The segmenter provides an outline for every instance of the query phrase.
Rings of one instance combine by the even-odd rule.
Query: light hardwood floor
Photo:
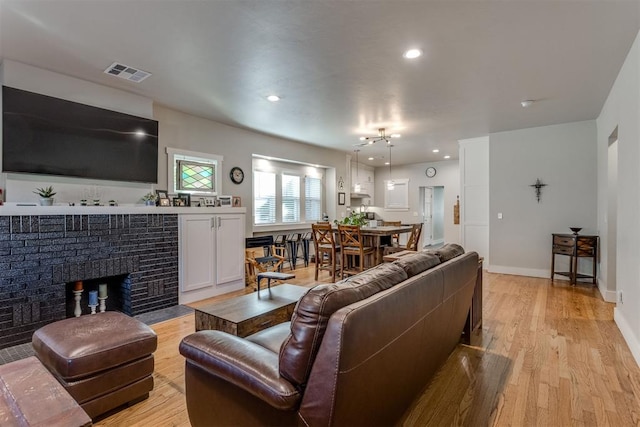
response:
[[[486,273],[484,279],[484,320],[481,333],[473,339],[472,346],[459,345],[422,394],[418,396],[400,424],[404,426],[443,426],[454,425],[477,426],[545,426],[596,425],[625,426],[640,425],[640,371],[613,320],[613,304],[603,302],[597,290],[589,285],[568,286],[568,282]],[[159,346],[156,354],[155,387],[148,399],[99,422],[97,426],[189,426],[184,397],[184,360],[177,351],[181,338],[194,331],[193,314],[152,326],[159,336]],[[313,281],[313,266],[296,270],[296,278],[288,283],[308,284]]]

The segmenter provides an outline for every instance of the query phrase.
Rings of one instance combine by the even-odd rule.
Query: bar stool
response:
[[[312,234],[311,232],[307,232],[302,235],[301,242],[302,246],[304,263],[305,267],[308,267],[309,263],[310,255],[310,242],[312,238]]]
[[[301,233],[294,233],[287,236],[287,247],[289,251],[289,262],[292,270],[296,268],[297,260],[299,258],[298,254],[298,250],[301,246],[302,241],[301,238]]]

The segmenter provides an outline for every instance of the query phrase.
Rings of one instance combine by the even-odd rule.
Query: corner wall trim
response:
[[[616,307],[614,310],[614,320],[619,329],[631,352],[638,366],[640,366],[640,343],[634,334],[632,329],[626,320],[620,309]]]

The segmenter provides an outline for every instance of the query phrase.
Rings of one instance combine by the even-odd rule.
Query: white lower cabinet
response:
[[[180,215],[179,236],[179,277],[180,285],[179,300],[180,304],[188,303],[244,288],[244,268],[245,214],[186,214]]]

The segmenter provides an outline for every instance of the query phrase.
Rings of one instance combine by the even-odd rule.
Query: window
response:
[[[276,174],[274,173],[259,171],[254,171],[253,175],[254,183],[254,218],[255,224],[272,224],[276,222]]]
[[[322,182],[321,178],[311,177],[307,176],[305,179],[305,221],[316,221],[321,220],[322,212]]]
[[[221,194],[222,190],[220,186],[220,174],[223,157],[217,155],[167,148],[168,165],[167,190],[170,193],[185,192],[192,194],[207,195],[211,196]]]
[[[290,223],[300,222],[300,177],[291,175],[283,174],[282,177],[282,216],[283,222]]]
[[[215,170],[215,165],[206,163],[201,163],[185,160],[177,160],[177,172],[176,177],[177,181],[176,186],[176,190],[183,191],[187,190],[204,191],[210,192],[214,190],[215,186],[214,180]]]
[[[307,222],[313,222],[321,219],[323,210],[323,179],[324,169],[290,162],[263,159],[255,157],[253,161],[253,185],[254,225],[259,225],[288,226],[295,224],[303,225]]]

